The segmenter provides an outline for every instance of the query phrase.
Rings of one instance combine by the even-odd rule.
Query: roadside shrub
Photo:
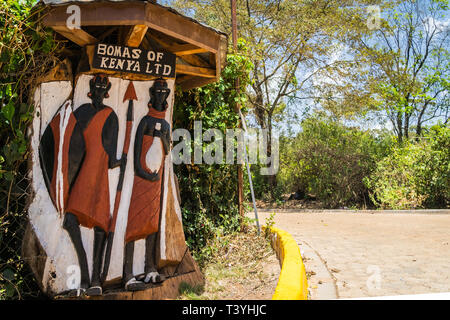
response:
[[[349,128],[339,123],[325,118],[311,117],[302,121],[302,131],[294,138],[285,137],[281,141],[281,152],[279,182],[285,186],[287,192],[299,191],[304,194],[312,195],[329,207],[336,207],[357,204],[369,205],[368,198],[368,189],[362,180],[374,170],[377,160],[383,157],[386,153],[386,144],[383,136],[377,137],[370,132],[362,131],[356,128]]]
[[[255,199],[266,201],[281,201],[283,194],[284,189],[282,185],[271,183],[266,175],[261,175],[260,170],[267,167],[267,165],[262,165],[258,163],[256,164],[251,164],[250,169],[255,196]],[[248,177],[247,169],[245,167],[244,170],[245,199],[250,202],[252,201]]]
[[[371,190],[371,197],[373,201],[383,208],[399,209],[430,208],[448,208],[450,203],[450,128],[437,126],[430,129],[426,135],[417,142],[408,142],[403,145],[395,146],[389,155],[378,163],[375,172],[365,181]]]

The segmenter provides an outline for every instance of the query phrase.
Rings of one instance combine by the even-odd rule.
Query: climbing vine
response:
[[[29,148],[28,129],[32,119],[33,107],[31,103],[31,90],[36,79],[45,73],[55,65],[57,61],[56,54],[61,47],[58,43],[54,41],[52,32],[41,28],[38,23],[42,13],[42,8],[33,7],[36,1],[29,0],[19,1],[7,0],[0,3],[0,70],[0,248],[0,300],[14,298],[19,299],[39,296],[39,291],[32,275],[21,255],[21,245],[23,233],[27,223],[26,218],[26,206],[30,188],[28,173]]]
[[[197,259],[201,262],[210,255],[212,249],[206,244],[215,236],[228,233],[237,230],[240,223],[237,204],[237,172],[236,165],[224,164],[194,164],[193,158],[191,164],[182,164],[174,166],[179,181],[182,204],[183,223],[187,242]],[[175,99],[174,116],[174,129],[180,128],[187,129],[193,138],[194,121],[201,121],[203,131],[213,128],[221,131],[224,136],[227,129],[237,128],[239,124],[239,115],[233,107],[239,102],[245,112],[246,99],[243,89],[239,93],[235,88],[235,79],[239,77],[241,88],[245,88],[250,82],[249,71],[253,66],[246,57],[244,44],[240,43],[239,51],[245,54],[229,54],[227,58],[227,64],[223,71],[220,81],[197,89],[184,92],[178,91]],[[194,155],[194,146],[191,142],[191,154]],[[208,148],[208,144],[204,142],[202,149]]]

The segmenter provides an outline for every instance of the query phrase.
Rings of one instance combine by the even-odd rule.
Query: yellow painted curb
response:
[[[270,230],[271,243],[281,264],[281,270],[277,286],[273,295],[272,300],[307,300],[308,292],[308,288],[306,274],[299,247],[291,235],[287,232],[278,228],[271,227]]]

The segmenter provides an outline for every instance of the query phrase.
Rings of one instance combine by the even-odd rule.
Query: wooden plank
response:
[[[183,91],[187,91],[188,90],[206,85],[217,81],[215,77],[211,78],[197,77],[188,77],[190,78],[186,78],[183,82],[177,84]]]
[[[134,25],[136,26],[132,27],[126,38],[126,45],[132,47],[139,47],[148,29],[148,26],[144,25]]]
[[[216,80],[219,81],[220,79],[221,72],[226,64],[226,60],[228,44],[227,38],[224,35],[220,40],[218,52],[215,55],[216,61],[215,66],[216,64]]]
[[[151,28],[173,37],[195,45],[213,52],[217,52],[220,40],[220,34],[204,26],[178,14],[176,14],[156,4],[147,3],[146,8],[147,25]]]
[[[145,25],[151,28],[173,37],[215,53],[218,52],[221,34],[196,22],[189,18],[173,12],[159,5],[146,2],[135,1],[131,2],[98,2],[77,3],[82,13],[80,18],[81,26],[94,26]],[[66,21],[70,16],[67,12],[67,7],[71,4],[63,4],[51,7],[49,14],[44,17],[43,22],[45,26],[66,26]]]
[[[181,64],[177,64],[176,67],[176,73],[193,75],[195,76],[207,78],[216,78],[216,71],[215,69],[200,67],[196,67],[188,65]]]
[[[185,55],[187,56],[178,57],[182,60],[191,65],[199,67],[212,68],[214,68],[215,64],[210,64],[201,58],[195,55]]]
[[[100,2],[78,3],[83,14],[81,20],[81,26],[127,26],[144,25],[148,27],[148,31],[154,30],[162,34],[165,39],[171,38],[178,39],[172,42],[179,57],[190,66],[180,63],[180,74],[192,75],[198,78],[193,80],[198,86],[212,82],[206,79],[214,77],[217,81],[225,64],[226,56],[227,38],[224,34],[202,25],[169,9],[156,4],[135,1],[137,2]],[[68,19],[67,8],[70,4],[63,4],[56,6],[50,6],[49,14],[44,17],[43,24],[47,26],[64,28]],[[187,50],[201,50],[209,52],[213,59],[211,63],[194,54],[187,55],[192,52]],[[69,39],[79,44],[94,41],[94,39],[76,39],[81,36],[67,33]],[[193,86],[183,82],[183,88],[189,88]],[[214,75],[208,67],[215,68]],[[184,43],[176,43],[177,40]],[[62,35],[66,36],[63,30]]]
[[[155,49],[152,44],[148,39],[146,35],[145,34],[142,40],[142,47],[146,50],[155,50]]]
[[[145,24],[146,18],[145,2],[134,1],[132,2],[110,2],[96,1],[86,3],[78,2],[77,5],[80,9],[81,14],[80,19],[81,26],[109,26],[134,25]],[[43,24],[50,27],[57,26],[65,26],[70,15],[67,12],[67,8],[73,4],[69,3],[67,4],[60,4],[52,6],[47,15],[43,16]]]
[[[178,56],[182,56],[195,54],[199,53],[208,52],[208,50],[196,46],[191,44],[182,44],[178,45],[175,45],[168,48],[170,51]]]
[[[186,249],[185,238],[183,230],[182,222],[178,219],[176,211],[173,197],[173,193],[171,181],[171,176],[172,172],[169,170],[168,184],[164,188],[164,192],[167,192],[166,205],[166,210],[165,235],[166,241],[171,243],[171,246],[166,246],[165,255],[164,259],[161,258],[159,262],[159,267],[166,265],[175,265],[182,261]]]
[[[82,47],[90,44],[94,44],[98,42],[98,39],[97,39],[83,30],[81,29],[69,29],[68,27],[64,26],[53,26],[52,28],[57,32]]]
[[[150,32],[148,36],[165,50],[174,53],[173,49],[181,46],[185,46],[176,43],[166,38],[164,38],[154,32]],[[184,55],[178,57],[190,65],[201,67],[212,68],[216,64],[214,63],[211,65],[207,62],[199,57],[195,55]]]

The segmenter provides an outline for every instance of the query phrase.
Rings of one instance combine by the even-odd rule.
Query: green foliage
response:
[[[360,20],[361,28],[353,29],[342,39],[348,49],[347,53],[355,57],[341,68],[326,70],[329,77],[340,81],[325,81],[319,84],[317,89],[322,91],[322,106],[337,115],[348,117],[357,115],[364,116],[366,112],[376,113],[391,123],[399,141],[408,140],[411,130],[415,129],[416,135],[421,135],[423,127],[432,123],[441,117],[447,117],[449,102],[448,96],[450,69],[450,48],[448,38],[448,29],[444,26],[448,15],[448,0],[437,1],[433,0],[402,0],[398,1],[382,1],[387,7],[383,9],[379,28],[367,29],[365,19]]]
[[[435,126],[418,142],[409,142],[393,147],[391,153],[377,164],[376,171],[365,181],[372,190],[372,200],[383,208],[402,209],[407,209],[424,207],[431,208],[448,208],[450,203],[450,128]]]
[[[282,194],[284,190],[282,186],[276,184],[269,180],[269,176],[260,174],[261,167],[266,167],[268,166],[257,163],[251,165],[251,172],[255,198],[265,201],[278,201],[282,198]],[[248,201],[252,201],[249,187],[249,183],[247,171],[246,169],[244,172],[245,199]]]
[[[264,235],[268,240],[271,233],[270,229],[275,226],[275,212],[272,212],[269,216],[265,221],[264,231]]]
[[[212,254],[211,249],[206,245],[208,241],[218,235],[225,234],[237,230],[240,224],[237,205],[237,173],[236,166],[225,164],[182,164],[175,167],[175,171],[179,180],[182,208],[183,222],[186,239],[188,245],[198,260],[204,260]],[[177,92],[174,110],[174,129],[181,128],[189,130],[193,138],[194,121],[202,121],[202,129],[217,128],[225,135],[225,130],[238,127],[239,116],[234,109],[236,102],[245,107],[245,94],[235,91],[235,80],[238,76],[243,87],[249,83],[248,71],[251,65],[245,57],[235,54],[230,54],[227,58],[227,66],[223,69],[221,81],[187,92]],[[191,144],[191,154],[194,155],[194,146]],[[204,151],[208,145],[202,145]]]
[[[283,138],[280,143],[282,151],[280,162],[279,184],[283,185],[287,192],[300,191],[306,194],[312,194],[325,203],[326,206],[335,207],[357,203],[357,204],[366,203],[368,190],[363,182],[363,178],[370,174],[375,167],[376,161],[386,154],[386,141],[382,136],[377,138],[372,134],[353,128],[349,128],[339,123],[328,119],[316,118],[308,118],[302,122],[302,131],[294,138]]]
[[[41,29],[37,23],[42,9],[31,9],[35,1],[30,0],[20,1],[7,0],[0,3],[0,68],[0,203],[0,299],[35,297],[39,292],[34,280],[21,256],[20,250],[23,233],[27,223],[25,210],[27,198],[29,192],[28,167],[29,154],[28,147],[29,142],[27,132],[32,118],[33,108],[31,104],[31,89],[33,81],[49,69],[55,61],[54,53],[58,46],[53,41],[52,33]]]

